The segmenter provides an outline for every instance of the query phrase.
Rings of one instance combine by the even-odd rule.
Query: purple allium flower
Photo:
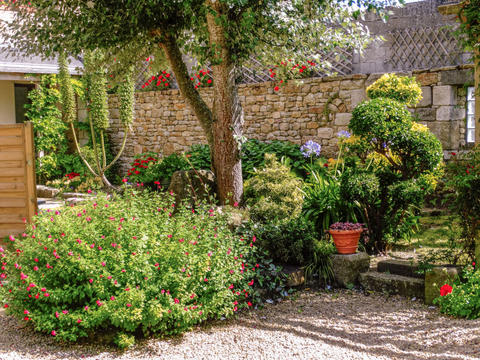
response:
[[[351,135],[347,130],[343,130],[337,133],[337,137],[342,138],[350,138],[351,136]]]
[[[303,156],[307,158],[311,156],[320,156],[321,146],[321,145],[311,140],[310,140],[300,147],[300,150],[303,155]]]

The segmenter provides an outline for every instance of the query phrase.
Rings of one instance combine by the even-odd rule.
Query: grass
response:
[[[437,215],[424,215],[419,220],[420,224],[418,232],[408,241],[403,240],[394,245],[393,252],[405,252],[420,255],[427,255],[436,250],[449,248],[448,243],[449,239],[453,237],[456,238],[459,236],[460,227],[460,220],[458,216],[441,214]]]

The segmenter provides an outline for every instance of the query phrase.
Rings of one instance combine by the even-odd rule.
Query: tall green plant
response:
[[[62,115],[57,106],[60,99],[60,93],[57,88],[57,79],[56,75],[42,75],[35,89],[31,90],[28,94],[29,103],[25,105],[27,119],[32,122],[35,135],[34,142],[36,151],[43,155],[36,158],[36,169],[38,181],[42,183],[46,181],[63,175],[61,166],[59,160],[67,150],[67,141],[65,135],[67,127],[62,120]]]
[[[76,112],[74,92],[72,87],[66,58],[64,54],[59,55],[59,72],[62,103],[63,119],[71,127],[77,152],[87,168],[95,177],[99,177],[107,188],[112,190],[116,189],[104,174],[114,165],[124,151],[130,126],[133,120],[134,102],[134,81],[132,76],[133,68],[129,68],[123,79],[118,85],[117,90],[120,106],[120,121],[123,126],[124,137],[119,151],[111,162],[107,163],[107,150],[105,144],[106,131],[109,126],[108,101],[105,70],[102,65],[104,58],[102,51],[97,50],[85,53],[85,73],[84,80],[86,84],[85,98],[87,103],[88,119],[95,159],[93,164],[88,161],[78,142],[74,125],[74,119],[76,119]],[[101,144],[97,144],[98,138]]]

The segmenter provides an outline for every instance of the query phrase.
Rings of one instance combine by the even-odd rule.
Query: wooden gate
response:
[[[33,139],[33,128],[31,123],[27,122],[23,124],[0,125],[0,241],[6,236],[13,234],[18,234],[24,231],[26,222],[30,221],[37,210],[36,188],[35,177],[35,163]]]

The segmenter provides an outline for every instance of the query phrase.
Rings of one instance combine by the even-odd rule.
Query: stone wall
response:
[[[303,80],[300,85],[292,81],[275,93],[273,83],[249,84],[239,86],[239,94],[244,110],[245,120],[244,131],[245,137],[263,140],[288,140],[298,144],[311,140],[321,143],[323,156],[333,156],[336,151],[336,133],[347,128],[351,117],[351,112],[357,104],[366,99],[365,88],[379,78],[382,74],[357,74],[340,77],[315,78]],[[192,144],[205,143],[205,137],[197,120],[177,90],[166,90],[155,92],[140,92],[136,94],[135,118],[125,151],[120,161],[123,171],[128,167],[135,155],[142,152],[151,151],[166,155],[187,150]],[[473,83],[473,69],[469,64],[464,66],[452,67],[410,72],[404,75],[415,76],[422,86],[423,100],[412,112],[418,116],[420,122],[428,126],[441,140],[446,158],[451,151],[456,151],[465,145],[465,108],[466,86]],[[110,99],[110,112],[113,124],[108,132],[115,149],[119,148],[123,134],[118,118],[118,99],[113,95]],[[210,105],[212,100],[212,88],[201,89],[202,96]]]

